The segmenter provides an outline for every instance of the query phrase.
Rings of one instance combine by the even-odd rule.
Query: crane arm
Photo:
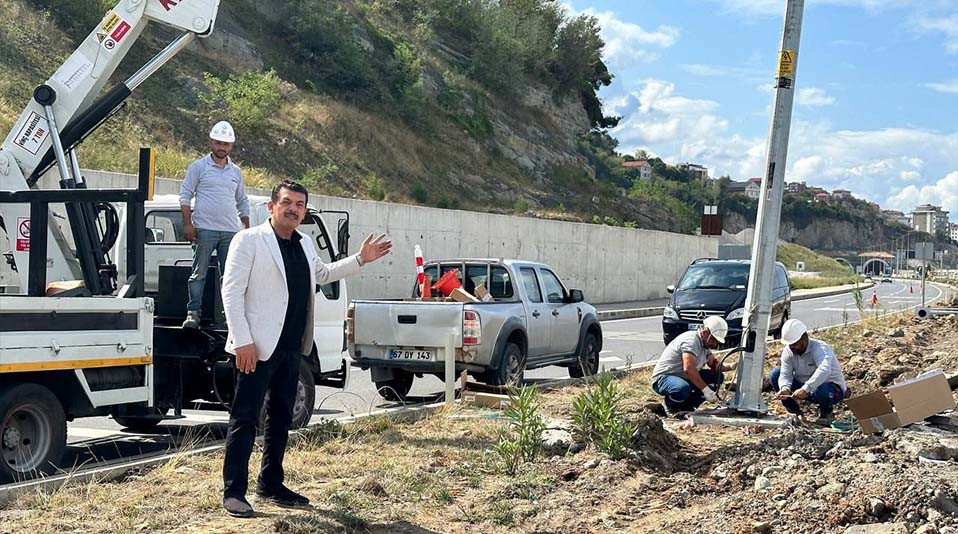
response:
[[[203,37],[212,32],[220,0],[121,0],[101,21],[43,85],[39,86],[0,147],[0,190],[19,191],[33,187],[42,175],[54,165],[58,167],[61,188],[84,187],[76,152],[77,145],[119,109],[131,92],[197,36]],[[48,280],[70,280],[82,276],[88,288],[97,293],[111,292],[115,285],[115,265],[112,270],[113,284],[107,252],[100,249],[96,226],[96,209],[91,203],[66,205],[76,248],[75,258],[54,217],[50,218],[48,246]],[[111,76],[150,22],[156,22],[184,33],[128,79],[114,87],[98,99]],[[1,214],[9,231],[16,265],[27,267],[29,251],[20,238],[24,232],[23,222],[29,220],[29,204],[6,204]],[[21,288],[27,288],[27,269],[20,267]]]

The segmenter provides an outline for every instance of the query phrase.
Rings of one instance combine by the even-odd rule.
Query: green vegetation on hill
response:
[[[805,271],[810,272],[817,272],[824,276],[831,276],[846,275],[850,273],[849,268],[841,263],[832,258],[822,255],[802,246],[793,244],[784,243],[778,245],[777,255],[777,259],[785,265],[788,270],[795,270],[798,262],[805,262]]]

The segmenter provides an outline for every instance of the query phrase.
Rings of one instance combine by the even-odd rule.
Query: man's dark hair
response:
[[[303,185],[291,180],[283,180],[274,186],[271,193],[271,200],[274,202],[278,202],[281,189],[286,189],[293,192],[302,193],[306,198],[307,203],[308,201],[308,190]]]

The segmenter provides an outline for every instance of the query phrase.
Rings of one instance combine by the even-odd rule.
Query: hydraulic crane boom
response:
[[[212,32],[220,0],[122,0],[110,11],[44,85],[37,87],[31,100],[0,147],[0,190],[19,191],[34,187],[41,176],[55,164],[58,168],[61,189],[85,188],[76,152],[79,143],[122,107],[133,90],[197,36],[205,36]],[[66,205],[76,249],[75,257],[52,215],[48,224],[47,281],[82,279],[92,294],[109,294],[116,288],[116,269],[108,257],[109,240],[98,227],[98,213],[106,207],[89,202],[71,202]],[[130,77],[97,98],[120,63],[150,22],[157,22],[185,32]],[[28,241],[18,238],[29,234],[29,204],[5,204],[0,215],[14,249],[14,262],[18,267],[21,291],[28,286]]]

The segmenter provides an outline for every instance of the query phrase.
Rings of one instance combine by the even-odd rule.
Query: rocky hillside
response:
[[[84,167],[128,172],[135,169],[136,147],[147,144],[159,148],[158,174],[179,177],[190,160],[202,154],[211,122],[226,117],[238,128],[237,160],[244,166],[249,184],[266,185],[291,177],[322,193],[435,206],[585,220],[608,217],[643,227],[673,229],[679,226],[671,209],[646,198],[622,198],[613,184],[597,179],[581,142],[589,131],[613,125],[616,119],[603,116],[596,91],[612,79],[601,59],[603,45],[595,18],[570,16],[553,0],[537,0],[491,3],[478,0],[279,0],[272,2],[236,0],[221,3],[215,32],[173,60],[134,95],[125,111],[83,145],[80,156]],[[114,2],[107,0],[6,0],[0,4],[0,129],[8,130],[36,85],[46,79]],[[114,78],[123,79],[174,36],[168,29],[149,28]]]

